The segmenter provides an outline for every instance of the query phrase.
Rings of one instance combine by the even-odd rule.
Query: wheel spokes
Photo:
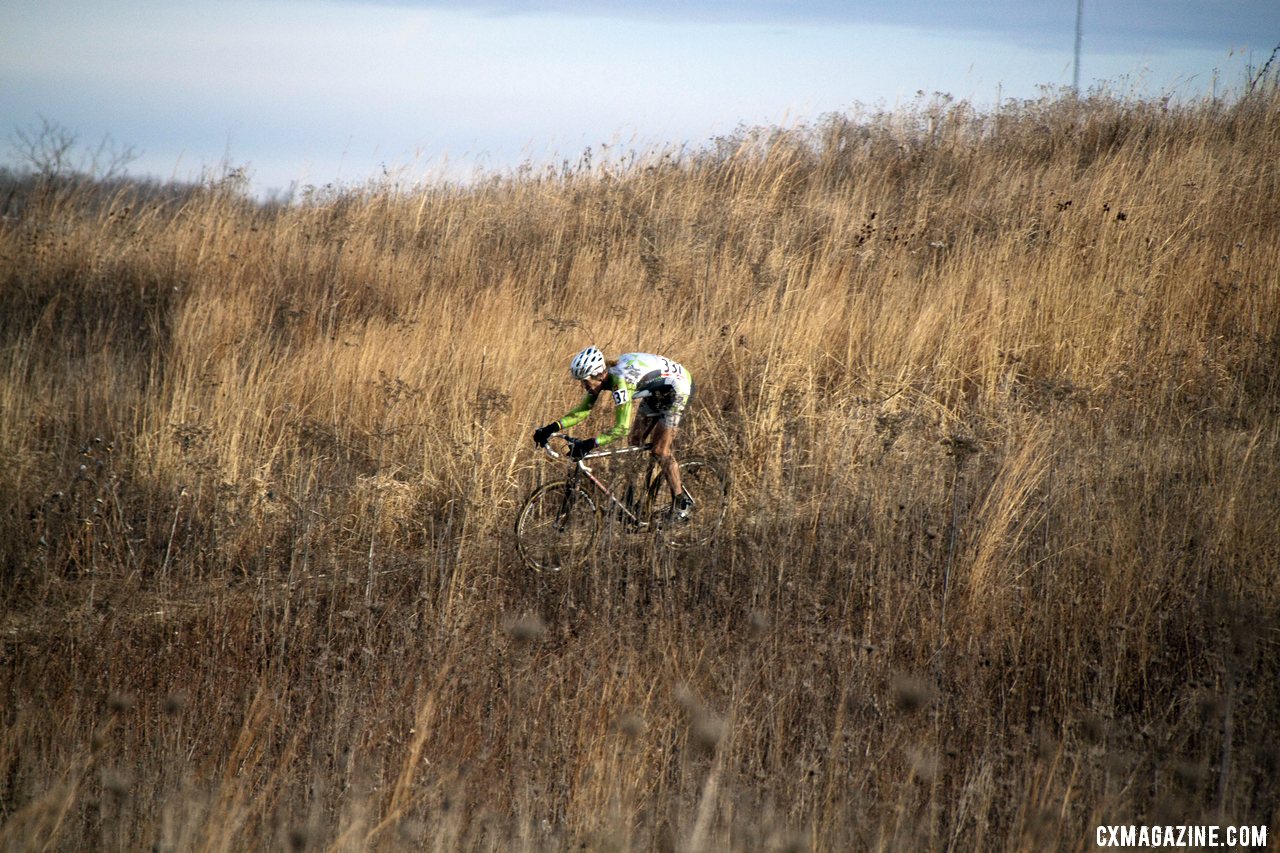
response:
[[[573,568],[582,563],[589,554],[598,529],[598,517],[593,503],[586,495],[563,483],[553,483],[536,490],[530,497],[521,511],[517,528],[517,544],[522,558],[534,569],[556,571]]]

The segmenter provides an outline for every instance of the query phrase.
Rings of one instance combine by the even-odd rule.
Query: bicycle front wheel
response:
[[[561,571],[576,568],[586,560],[596,540],[600,523],[599,513],[589,495],[566,481],[557,481],[540,486],[528,498],[518,514],[515,531],[518,550],[523,561],[535,571]]]
[[[677,519],[672,512],[670,494],[663,476],[655,477],[650,488],[651,519],[659,527],[662,539],[671,548],[681,548],[704,544],[712,540],[719,529],[728,510],[730,486],[730,479],[717,464],[701,461],[692,460],[679,462],[682,485],[696,503],[686,519]]]

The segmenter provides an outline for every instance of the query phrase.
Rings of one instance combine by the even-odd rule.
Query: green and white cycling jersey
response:
[[[627,434],[639,403],[639,414],[644,417],[661,419],[663,424],[672,428],[677,428],[693,392],[692,378],[681,364],[663,357],[646,353],[626,353],[609,367],[607,386],[615,406],[615,423],[610,429],[596,437],[597,445],[604,446]],[[566,430],[587,418],[597,400],[597,394],[586,394],[574,409],[559,420],[560,428]]]

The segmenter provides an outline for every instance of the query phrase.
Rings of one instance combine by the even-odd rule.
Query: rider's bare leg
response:
[[[655,419],[642,416],[638,416],[634,418],[628,440],[630,445],[635,446],[643,445],[657,422]]]
[[[668,426],[660,421],[653,427],[651,452],[658,461],[671,492],[673,501],[682,491],[682,484],[678,464],[671,450],[678,428]]]

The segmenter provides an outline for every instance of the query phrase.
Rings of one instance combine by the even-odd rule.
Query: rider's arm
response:
[[[596,437],[596,446],[604,446],[626,435],[630,427],[633,415],[635,387],[623,379],[611,373],[612,398],[615,404],[615,421],[613,427]]]
[[[566,415],[559,419],[560,429],[567,430],[588,417],[597,399],[597,395],[593,394],[586,394],[572,410]]]

